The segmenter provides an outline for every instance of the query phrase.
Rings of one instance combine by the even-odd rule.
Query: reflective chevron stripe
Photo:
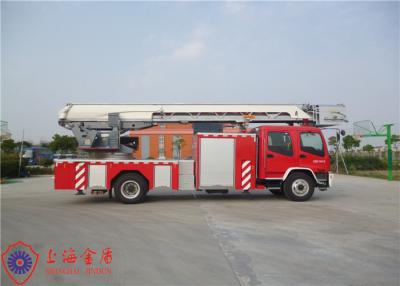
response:
[[[243,190],[247,190],[250,189],[251,185],[251,168],[252,168],[250,159],[245,161],[243,161],[242,166],[241,186]]]
[[[75,189],[77,190],[81,190],[86,189],[86,180],[87,182],[86,175],[86,170],[85,163],[78,163],[75,168]]]

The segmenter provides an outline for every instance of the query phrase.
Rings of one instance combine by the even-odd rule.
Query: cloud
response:
[[[202,28],[197,28],[192,31],[189,36],[183,41],[176,43],[174,48],[170,50],[170,51],[160,55],[151,57],[146,61],[149,65],[161,63],[165,64],[170,63],[182,62],[187,61],[194,61],[200,58],[205,54],[207,45],[206,40],[208,33],[208,29]]]
[[[203,40],[197,39],[191,39],[191,40],[185,43],[179,47],[174,51],[170,57],[170,59],[176,61],[195,60],[199,58],[204,54],[206,47],[205,43]]]
[[[240,15],[247,10],[248,6],[246,2],[229,1],[225,1],[222,5],[222,11],[227,14],[229,15],[233,15],[237,16]]]
[[[177,74],[182,73],[186,73],[187,69],[190,69],[191,64],[195,65],[202,62],[200,60],[207,53],[207,40],[209,33],[209,29],[202,27],[198,28],[191,31],[185,38],[180,41],[170,39],[169,43],[174,43],[172,47],[166,47],[159,49],[163,52],[158,55],[152,56],[144,60],[143,64],[136,65],[129,74],[127,82],[129,87],[139,93],[151,89],[156,86],[163,85],[168,85],[169,81],[168,79],[176,77]]]

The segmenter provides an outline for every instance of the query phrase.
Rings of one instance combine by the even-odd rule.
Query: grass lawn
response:
[[[368,171],[350,171],[349,174],[352,175],[359,176],[372,177],[376,178],[387,179],[387,170],[370,170]],[[400,181],[400,170],[393,170],[393,180],[395,180]]]

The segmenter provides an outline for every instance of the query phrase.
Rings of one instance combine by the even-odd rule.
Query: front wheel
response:
[[[137,174],[122,174],[116,181],[114,185],[115,195],[118,200],[124,203],[132,204],[141,202],[145,197],[147,193],[148,189],[148,185],[145,179],[141,175]]]
[[[293,173],[285,180],[284,185],[284,193],[287,198],[294,201],[305,201],[309,200],[312,196],[314,192],[315,184],[313,179],[308,175],[304,173]]]

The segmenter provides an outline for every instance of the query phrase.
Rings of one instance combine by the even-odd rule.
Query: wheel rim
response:
[[[309,183],[306,180],[302,179],[296,179],[292,184],[292,191],[296,196],[300,196],[301,197],[307,195],[310,189]]]
[[[121,186],[121,193],[125,198],[129,199],[133,199],[139,196],[140,192],[140,186],[137,182],[132,180],[127,180],[129,181],[125,181]]]

